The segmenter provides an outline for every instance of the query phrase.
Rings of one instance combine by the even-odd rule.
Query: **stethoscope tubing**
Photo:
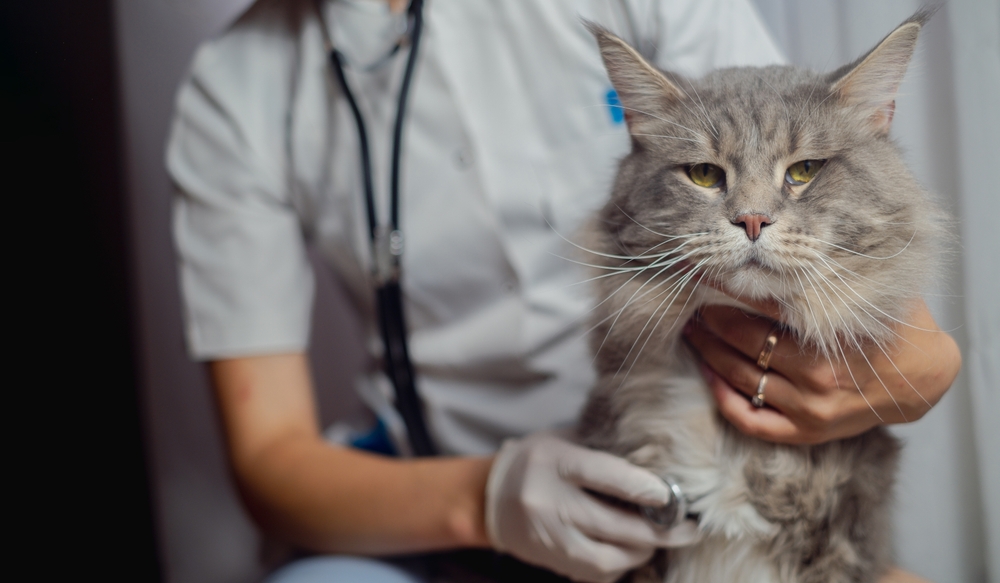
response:
[[[403,131],[410,88],[418,55],[423,23],[423,0],[411,0],[408,10],[409,20],[408,32],[410,49],[400,88],[393,132],[390,184],[390,209],[389,224],[380,229],[376,211],[368,134],[364,118],[345,73],[345,59],[328,38],[331,67],[348,102],[357,127],[368,223],[376,285],[376,299],[380,331],[383,342],[386,373],[393,385],[396,399],[395,405],[405,424],[410,447],[414,456],[433,456],[438,452],[428,430],[421,401],[417,392],[414,370],[409,354],[408,337],[400,278],[400,259],[402,252],[402,237],[399,227],[400,171]],[[398,42],[390,54],[394,54],[401,47]]]

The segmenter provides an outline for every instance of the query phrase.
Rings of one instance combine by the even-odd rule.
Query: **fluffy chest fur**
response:
[[[819,446],[779,446],[743,436],[718,416],[691,355],[680,341],[680,328],[701,305],[735,302],[711,286],[745,297],[777,301],[784,324],[823,359],[840,359],[845,351],[893,344],[894,326],[930,275],[942,237],[943,216],[909,173],[888,134],[894,108],[894,97],[927,14],[918,12],[857,61],[825,76],[787,67],[728,69],[695,81],[656,70],[619,38],[594,28],[610,76],[625,110],[634,147],[621,164],[611,200],[587,229],[588,261],[594,265],[598,305],[592,341],[600,378],[580,423],[580,439],[592,447],[609,450],[681,483],[698,517],[704,540],[694,546],[670,552],[666,562],[643,569],[635,577],[672,581],[873,581],[888,565],[890,549],[887,512],[899,445],[882,429]]]

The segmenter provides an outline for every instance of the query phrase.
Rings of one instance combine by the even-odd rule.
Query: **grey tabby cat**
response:
[[[579,440],[586,445],[620,455],[679,483],[698,518],[703,538],[693,546],[661,553],[660,560],[632,574],[633,579],[681,582],[863,582],[876,580],[890,566],[889,502],[900,445],[881,427],[853,438],[815,446],[782,446],[743,436],[718,415],[692,356],[680,340],[681,327],[702,304],[736,302],[703,283],[707,279],[739,296],[777,300],[787,329],[817,348],[817,358],[838,359],[842,346],[891,345],[895,339],[892,326],[906,316],[905,308],[931,276],[938,251],[946,235],[946,219],[904,165],[900,152],[889,136],[895,96],[929,11],[922,11],[909,18],[862,58],[827,75],[785,66],[724,69],[695,80],[657,70],[622,40],[595,25],[590,25],[626,114],[633,149],[620,165],[611,200],[588,228],[586,247],[596,257],[598,298],[593,345],[600,379],[581,417]]]

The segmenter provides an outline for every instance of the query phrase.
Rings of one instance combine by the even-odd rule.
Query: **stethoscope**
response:
[[[416,388],[414,370],[409,354],[400,280],[400,261],[403,250],[403,235],[399,228],[399,182],[402,134],[407,102],[423,26],[423,0],[411,0],[407,9],[407,27],[398,40],[384,57],[366,68],[371,71],[387,62],[408,43],[410,49],[400,88],[393,134],[390,191],[390,214],[388,224],[378,225],[375,205],[368,136],[364,119],[345,74],[346,59],[333,43],[325,26],[321,26],[333,71],[348,102],[357,127],[376,290],[377,313],[385,354],[385,370],[394,388],[396,399],[395,405],[405,424],[412,452],[417,456],[432,456],[437,454],[437,449],[429,434]],[[668,476],[663,478],[671,493],[671,500],[663,507],[637,507],[640,514],[656,527],[668,529],[691,517],[687,499],[675,479]],[[316,0],[316,6],[322,22],[322,0]],[[628,24],[634,30],[634,22]]]
[[[399,225],[399,191],[402,136],[408,98],[419,47],[423,23],[423,0],[411,0],[407,9],[407,26],[399,39],[383,58],[366,68],[372,70],[386,63],[408,43],[410,49],[399,93],[392,143],[389,222],[380,226],[376,213],[369,142],[365,121],[345,74],[346,58],[335,46],[325,25],[321,26],[332,69],[348,102],[357,127],[369,232],[373,262],[373,274],[376,285],[376,307],[384,351],[385,371],[393,386],[395,394],[395,406],[404,421],[411,450],[415,456],[436,456],[437,449],[429,434],[416,388],[414,370],[410,357],[400,281],[401,263],[404,241]],[[323,23],[321,0],[317,0],[315,6]]]

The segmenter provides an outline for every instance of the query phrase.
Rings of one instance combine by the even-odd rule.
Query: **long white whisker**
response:
[[[817,241],[852,254],[870,259],[881,260],[885,260],[893,258],[904,252],[912,242],[916,233],[915,229],[910,239],[904,247],[897,252],[889,256],[883,257],[870,256],[833,243],[829,242],[813,237],[812,238]]]
[[[651,233],[660,237],[677,238],[690,238],[704,235],[708,232],[701,232],[684,235],[669,235],[655,231],[639,222],[630,215],[619,206],[616,204],[616,208],[628,219],[641,228]]]
[[[843,363],[852,381],[865,402],[881,423],[884,423],[884,420],[865,395],[852,370],[843,349],[838,342],[833,342],[833,347],[839,355],[840,359]],[[813,287],[823,293],[832,304],[833,301],[827,293],[824,287],[810,277],[808,271],[805,271],[801,274],[813,283]],[[857,351],[861,351],[861,346],[851,337],[846,338]],[[846,324],[841,316],[840,318],[842,323]]]
[[[897,401],[880,377],[868,358],[864,352],[863,348],[853,337],[849,338],[857,353],[859,353],[875,374],[876,378],[886,391],[904,419],[906,421],[906,417]],[[880,422],[885,422],[878,413],[871,405],[854,376],[847,361],[846,356],[841,348],[840,350],[843,360],[853,381],[859,392],[869,406],[879,419]],[[813,271],[816,276],[827,283],[830,290],[842,300],[850,300],[850,298],[845,297],[832,285],[828,285],[833,282],[828,282],[823,274],[819,272],[817,268],[813,267]],[[847,302],[842,302],[844,306],[855,318],[859,322],[863,322],[854,312]],[[821,291],[826,294],[825,286],[818,286]],[[832,302],[832,298],[827,295],[828,299]],[[858,307],[865,311],[859,305]]]
[[[658,311],[663,310],[662,314],[648,334],[621,381],[619,387],[623,384],[638,360],[644,348],[653,334],[659,322],[672,307],[673,303],[697,272],[700,267],[709,260],[704,259],[688,272],[677,282],[670,287],[673,293],[664,298],[658,306],[653,310],[636,337],[628,352],[622,360],[618,370],[614,375],[617,377],[625,363],[629,362],[629,358],[652,320]],[[663,306],[668,300],[671,302],[664,309]],[[676,320],[673,325],[676,325]]]
[[[891,320],[897,323],[917,330],[929,332],[936,332],[938,331],[915,326],[907,322],[901,320],[885,312],[872,303],[859,293],[834,269],[820,256],[820,260],[852,293],[863,301],[876,311]],[[858,307],[862,309],[868,315],[877,321],[878,320],[858,304]],[[881,322],[878,322],[887,329],[895,333],[891,327]],[[896,333],[897,336],[902,339],[902,335]]]
[[[662,138],[673,139],[692,142],[700,144],[702,143],[701,141],[689,138],[659,134],[648,134],[636,132],[631,135],[649,137]]]
[[[691,132],[694,136],[704,137],[701,133],[693,129],[668,119],[663,118],[648,112],[637,109],[620,105],[614,106],[626,110],[633,111],[656,119],[681,128]],[[632,134],[636,136],[640,134]]]
[[[595,359],[607,341],[613,329],[624,310],[635,298],[638,293],[649,283],[655,280],[660,275],[672,266],[666,266],[661,269],[651,277],[642,283],[639,287],[625,303],[623,309],[619,311],[614,320],[609,327],[600,345],[596,351],[595,349]],[[665,279],[668,281],[675,275],[672,275]],[[656,285],[660,285],[666,282],[661,282]]]
[[[712,116],[708,112],[695,86],[691,84],[691,88],[694,92],[698,100],[698,102],[701,112],[709,123],[713,131],[714,137],[719,138],[719,132],[712,120]],[[690,100],[690,96],[679,83],[674,85],[678,87],[688,100]]]

